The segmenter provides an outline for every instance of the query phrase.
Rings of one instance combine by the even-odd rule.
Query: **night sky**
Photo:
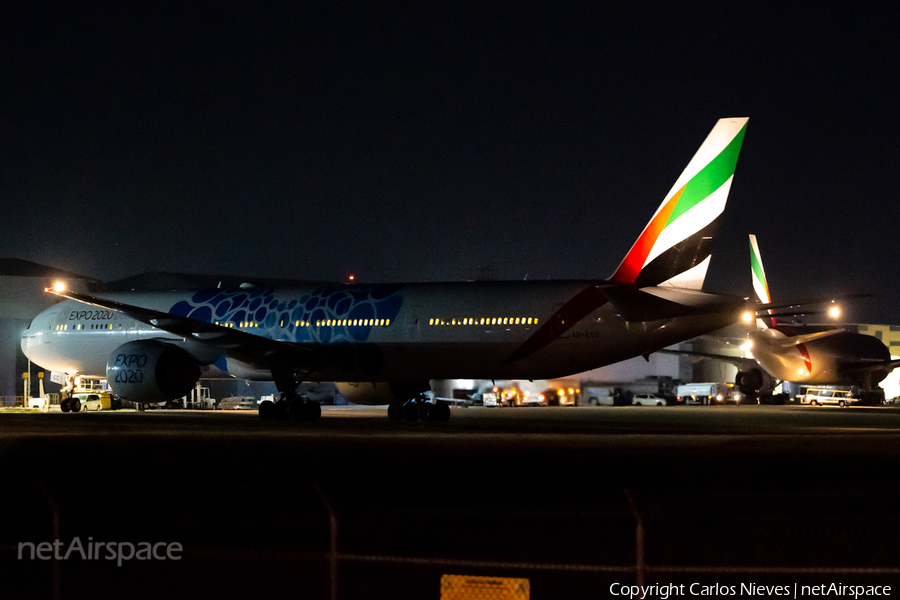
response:
[[[741,4],[621,3],[498,2],[397,4],[221,2],[76,3],[67,9],[34,2],[0,8],[0,201],[4,210],[0,256],[23,258],[108,280],[153,270],[315,280],[424,281],[467,279],[483,271],[502,279],[598,278],[610,275],[718,118],[729,116],[751,117],[706,289],[750,295],[748,233],[757,233],[774,300],[865,290],[882,294],[850,311],[851,320],[900,324],[897,243],[899,20],[888,3],[836,8]]]

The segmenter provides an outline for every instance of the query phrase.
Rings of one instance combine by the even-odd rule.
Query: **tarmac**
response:
[[[741,585],[891,585],[899,591],[900,410],[891,407],[699,406],[665,407],[454,408],[450,423],[389,422],[384,408],[326,407],[317,423],[261,421],[254,413],[235,411],[173,411],[24,414],[0,414],[0,464],[6,508],[0,522],[0,568],[4,598],[182,598],[440,598],[443,573],[529,578],[531,598],[613,598],[614,585],[664,584],[713,587],[705,597],[740,595]],[[72,549],[76,539],[82,544],[181,548],[168,557],[97,558]],[[58,557],[29,557],[30,546],[58,541]]]

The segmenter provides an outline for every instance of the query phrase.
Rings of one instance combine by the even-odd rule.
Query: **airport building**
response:
[[[858,332],[875,337],[883,342],[894,356],[900,354],[900,325],[886,325],[862,324],[857,326]]]
[[[61,278],[65,278],[75,290],[85,291],[98,284],[97,280],[51,267],[15,258],[0,259],[0,406],[14,404],[14,398],[25,395],[26,383],[23,374],[28,372],[29,364],[20,347],[20,339],[34,316],[58,301],[57,297],[44,293],[44,288]],[[39,369],[34,368],[31,395],[37,395]]]

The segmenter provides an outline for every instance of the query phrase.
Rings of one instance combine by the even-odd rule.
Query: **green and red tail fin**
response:
[[[663,285],[701,290],[711,256],[713,238],[729,193],[748,118],[725,118],[719,120],[682,173],[652,218],[610,279],[614,282],[636,284],[642,287]]]
[[[751,255],[751,273],[753,288],[756,294],[758,302],[762,304],[771,304],[771,298],[764,270],[756,236],[753,234],[749,235]],[[768,318],[769,324],[761,319],[757,319],[757,325],[763,328],[774,326],[774,318]],[[770,308],[769,313],[774,312]]]

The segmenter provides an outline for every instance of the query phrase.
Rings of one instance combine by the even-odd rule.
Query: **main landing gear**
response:
[[[274,402],[267,400],[261,403],[259,407],[259,416],[263,419],[291,420],[302,421],[317,421],[321,416],[321,406],[316,402],[305,398],[295,397],[286,397],[283,393],[281,398],[278,402]]]
[[[276,402],[264,401],[260,404],[258,412],[261,419],[270,420],[317,421],[321,416],[321,406],[316,402],[297,394],[297,386],[306,378],[298,373],[297,368],[292,364],[291,357],[285,356],[275,357],[271,370],[272,378],[281,394],[280,399]]]
[[[388,416],[390,420],[395,421],[405,420],[410,422],[418,420],[440,422],[447,422],[450,417],[450,408],[448,404],[431,400],[424,394],[420,394],[403,403],[398,401],[390,403],[388,409]]]

